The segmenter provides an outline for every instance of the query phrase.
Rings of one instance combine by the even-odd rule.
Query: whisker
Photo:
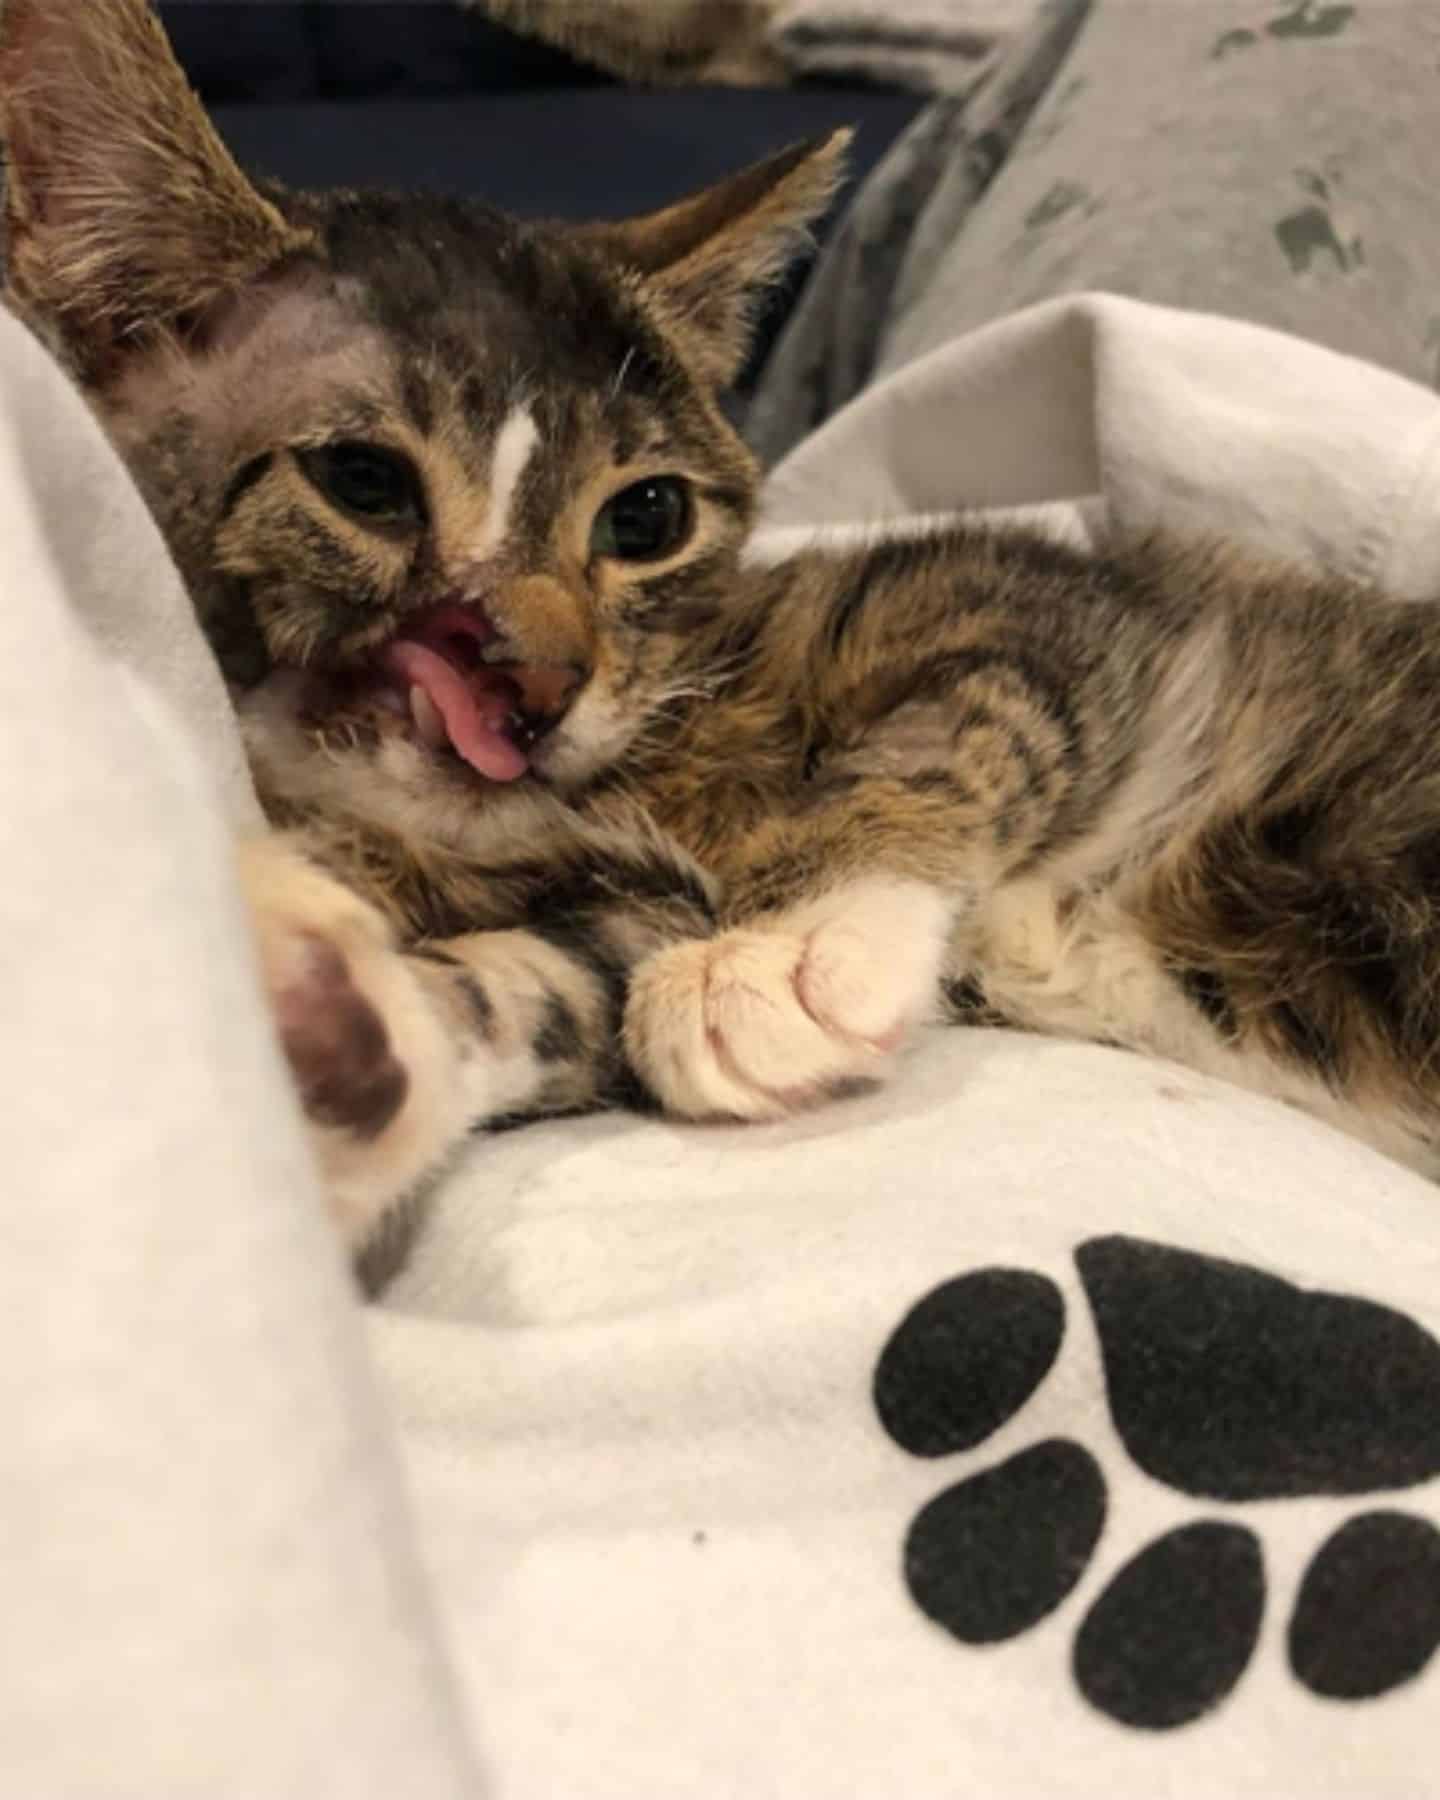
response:
[[[622,361],[618,372],[611,387],[609,396],[611,400],[618,398],[630,366],[636,354],[635,346],[631,346],[627,351]]]

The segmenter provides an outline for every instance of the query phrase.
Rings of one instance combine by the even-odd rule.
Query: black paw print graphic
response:
[[[1075,1260],[1099,1332],[1110,1414],[1129,1457],[1149,1476],[1190,1497],[1224,1503],[1358,1496],[1414,1487],[1440,1474],[1440,1344],[1406,1315],[1362,1299],[1305,1290],[1253,1268],[1118,1235],[1082,1243]],[[1072,1675],[1090,1704],[1125,1726],[1162,1730],[1196,1720],[1230,1694],[1253,1656],[1267,1600],[1261,1536],[1232,1516],[1198,1516],[1138,1549],[1091,1602],[1073,1638]],[[917,1514],[904,1541],[904,1577],[914,1601],[930,1619],[967,1645],[991,1644],[1020,1635],[1062,1604],[1085,1573],[1107,1518],[1108,1488],[1098,1457],[1078,1441],[1052,1437],[944,1489]],[[907,1452],[928,1459],[973,1449],[1017,1414],[1058,1358],[1065,1330],[1065,1299],[1048,1276],[1024,1269],[981,1268],[944,1283],[916,1304],[890,1337],[875,1372],[874,1401],[886,1432]],[[1418,1514],[1388,1507],[1355,1512],[1310,1557],[1288,1624],[1291,1672],[1316,1696],[1370,1700],[1421,1674],[1440,1641],[1440,1532]]]

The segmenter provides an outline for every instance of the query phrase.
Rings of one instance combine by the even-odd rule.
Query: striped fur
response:
[[[716,399],[744,349],[746,311],[833,185],[839,142],[789,151],[648,219],[583,230],[520,225],[482,207],[414,196],[260,194],[242,180],[187,94],[140,0],[8,0],[0,20],[0,114],[8,144],[9,302],[65,355],[151,501],[231,680],[274,833],[241,852],[268,988],[338,1221],[353,1243],[443,1166],[476,1123],[645,1098],[690,1116],[771,1117],[883,1075],[917,1024],[942,1012],[1100,1040],[1178,1059],[1310,1109],[1429,1173],[1440,1167],[1440,615],[1216,546],[1144,540],[1092,557],[1025,533],[949,528],[744,564],[757,474]],[[456,605],[485,620],[484,660],[511,672],[527,777],[490,783],[375,696],[375,659],[414,616]],[[410,498],[380,524],[345,511],[316,477],[317,458],[338,441],[382,447],[408,471]],[[674,478],[685,492],[683,524],[661,554],[627,561],[594,535],[603,508],[634,483]]]

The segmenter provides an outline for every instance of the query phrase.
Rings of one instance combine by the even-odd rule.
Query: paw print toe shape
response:
[[[1083,1619],[1074,1643],[1073,1673],[1080,1690],[1097,1709],[1121,1723],[1139,1728],[1165,1729],[1188,1723],[1225,1700],[1248,1666],[1258,1639],[1265,1599],[1262,1552],[1254,1532],[1231,1523],[1206,1520],[1167,1532],[1144,1548],[1113,1577]]]
[[[1373,1699],[1421,1673],[1440,1643],[1440,1534],[1426,1521],[1401,1512],[1375,1511],[1349,1519],[1323,1544],[1306,1571],[1290,1623],[1288,1641],[1290,1664],[1297,1678],[1317,1696],[1344,1700]]]
[[[1260,1269],[1116,1235],[1087,1241],[1075,1253],[1082,1286],[1099,1334],[1110,1417],[1132,1463],[1180,1496],[1235,1506],[1413,1488],[1440,1475],[1440,1345],[1410,1317],[1366,1299],[1304,1290]],[[1189,1519],[1134,1549],[1089,1601],[1072,1639],[1071,1674],[1084,1699],[1112,1720],[1140,1730],[1166,1730],[1204,1718],[1236,1691],[1259,1642],[1268,1596],[1263,1513]],[[901,1569],[911,1597],[926,1617],[964,1645],[998,1644],[1032,1629],[1082,1587],[1102,1538],[1123,1528],[1112,1490],[1124,1469],[1105,1472],[1099,1453],[1069,1438],[1049,1437],[950,1484],[919,1510],[905,1535]],[[974,1452],[1024,1408],[1062,1354],[1067,1314],[1059,1285],[1039,1271],[997,1267],[966,1271],[919,1300],[892,1333],[877,1363],[872,1396],[889,1437],[911,1455],[930,1459]],[[1290,1615],[1287,1640],[1292,1675],[1317,1698],[1372,1700],[1423,1674],[1440,1643],[1440,1530],[1413,1512],[1374,1509],[1343,1519],[1309,1559]]]
[[[976,1645],[1003,1641],[1031,1628],[1063,1602],[1087,1567],[1100,1535],[1106,1508],[1105,1484],[1096,1460],[1080,1445],[1059,1438],[1040,1443],[942,1492],[917,1515],[906,1538],[904,1557],[906,1584],[923,1611],[961,1641]]]
[[[936,1457],[974,1448],[1018,1412],[1056,1361],[1064,1332],[1064,1303],[1058,1288],[1048,1277],[1022,1270],[991,1267],[948,1281],[919,1302],[892,1336],[877,1366],[873,1398],[884,1428],[897,1443],[916,1457]]]

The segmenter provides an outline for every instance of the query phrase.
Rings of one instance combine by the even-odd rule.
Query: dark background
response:
[[[856,87],[638,89],[626,87],[544,45],[513,35],[446,0],[350,0],[349,4],[172,0],[158,8],[180,59],[243,163],[299,185],[364,184],[441,187],[474,195],[523,214],[568,217],[618,216],[659,204],[795,140],[847,123],[858,126],[852,173],[858,177],[871,168],[919,108],[917,97]]]
[[[455,0],[170,0],[158,9],[180,60],[245,168],[297,186],[423,187],[470,195],[524,216],[580,219],[622,216],[657,207],[792,142],[847,124],[856,127],[849,180],[815,235],[823,243],[859,183],[918,112],[920,97],[863,87],[808,84],[787,88],[648,89],[626,86],[540,43],[520,37],[462,10]],[[798,266],[775,294],[757,330],[755,354],[738,388],[749,389],[803,284],[805,269]]]

